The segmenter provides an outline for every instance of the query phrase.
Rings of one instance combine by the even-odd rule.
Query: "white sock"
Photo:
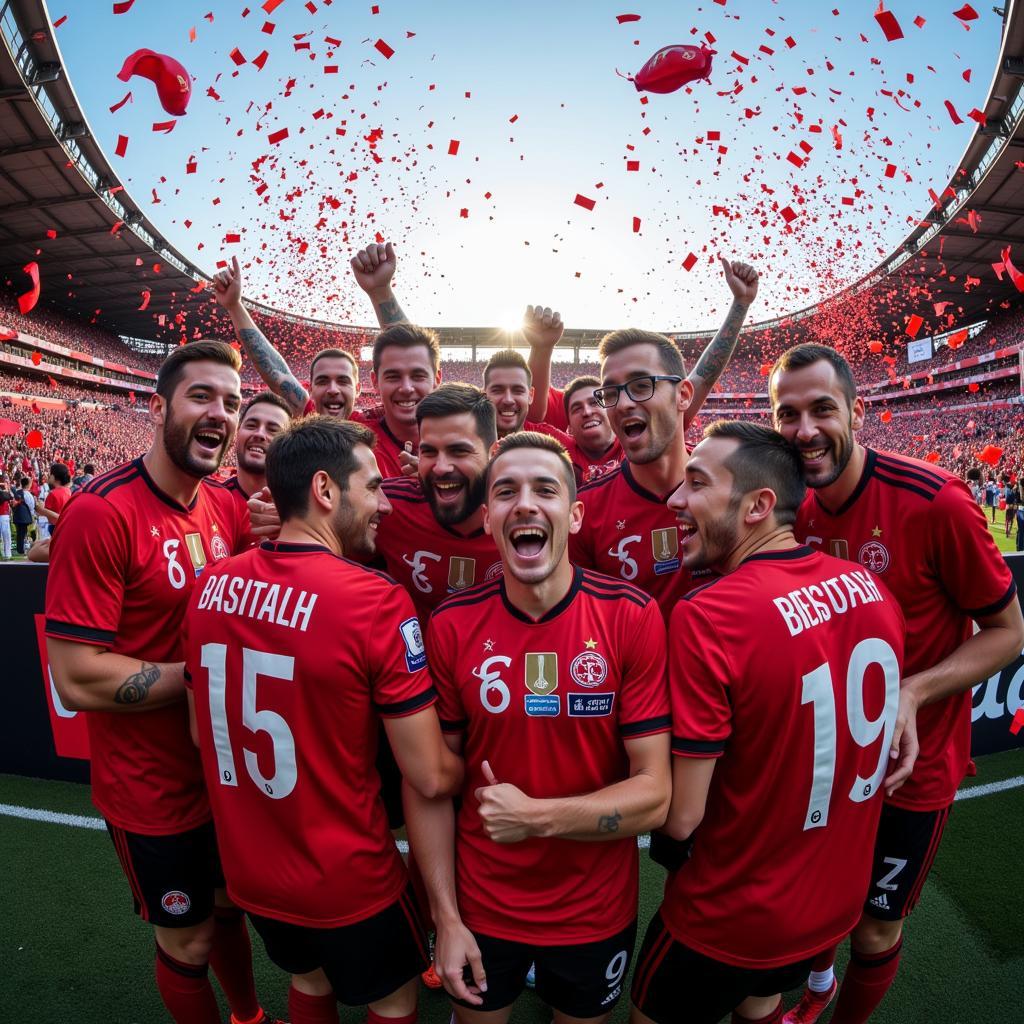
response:
[[[818,993],[823,993],[828,991],[833,985],[835,978],[833,967],[831,965],[826,971],[811,971],[808,980],[808,988],[812,991]]]

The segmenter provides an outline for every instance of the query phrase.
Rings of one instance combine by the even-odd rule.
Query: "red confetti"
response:
[[[250,62],[260,70],[263,70],[269,57],[268,51],[264,50]],[[325,66],[325,73],[330,73],[328,69]],[[334,70],[336,73],[337,69],[335,66]]]
[[[39,265],[34,261],[24,265],[23,270],[30,278],[32,286],[28,292],[18,296],[18,303],[21,314],[25,315],[34,308],[38,301],[40,293]]]
[[[619,25],[626,23],[641,21],[641,16],[637,14],[621,14],[616,16],[616,19]]]
[[[176,125],[176,120],[170,120],[170,121],[154,123],[152,126],[152,131],[157,132],[171,133]]]
[[[113,3],[113,15],[119,15],[127,13],[132,7],[135,1],[136,0],[120,0],[120,2]]]
[[[265,0],[262,6],[262,10],[268,15],[272,14],[283,1],[284,0]]]
[[[634,233],[639,233],[641,225],[641,218],[635,216],[632,218],[633,230]]]
[[[914,22],[915,26],[919,28],[919,29],[923,28],[926,23],[926,19],[919,15],[915,17]]]
[[[787,225],[797,218],[796,212],[792,208],[791,206],[787,206],[780,211],[780,214],[783,218]]]
[[[627,172],[635,172],[639,171],[640,164],[638,160],[627,160],[626,167]]]
[[[124,96],[124,98],[109,108],[109,112],[112,113],[116,112],[133,99],[131,90]]]
[[[68,20],[68,16],[64,15],[54,22],[54,28],[56,29],[60,27]]]
[[[682,266],[685,271],[690,272],[697,262],[697,257],[691,252],[683,262]]]
[[[245,65],[246,60],[238,47],[234,47],[229,56],[234,63],[238,66]]]
[[[460,144],[459,140],[452,139],[449,143],[448,150],[448,155],[453,156],[457,155],[459,148]]]
[[[143,290],[141,294],[142,296],[142,302],[137,311],[142,311],[146,310],[150,302],[151,294],[150,290]]]
[[[592,211],[596,205],[594,200],[588,198],[578,193],[574,199],[574,203],[590,211]]]
[[[968,391],[972,393],[977,393],[980,389],[980,385],[976,382],[971,382],[968,386]]]
[[[57,231],[54,229],[48,229],[46,233],[48,238],[52,240],[53,239],[57,238]]]
[[[947,99],[943,102],[946,108],[952,121],[956,125],[963,124],[964,122],[959,116],[954,106],[951,101]]]
[[[1024,292],[1024,275],[1015,266],[1011,260],[1011,247],[1007,246],[1001,253],[1004,268],[1010,279],[1019,292]]]
[[[953,12],[954,16],[964,22],[976,20],[979,16],[977,12],[972,8],[970,4],[964,4],[964,6],[958,10]]]
[[[235,233],[227,233],[224,240],[225,244],[230,244],[239,243],[241,239],[239,234]]]
[[[894,177],[897,169],[895,165],[890,163],[891,164],[887,164],[884,174],[885,177],[890,179]]]
[[[115,148],[115,154],[120,157],[124,157],[125,156],[129,140],[127,136],[123,135],[119,135],[116,147]]]
[[[907,335],[915,339],[923,323],[923,319],[919,315],[913,314],[909,319],[905,330]]]
[[[271,144],[278,144],[289,136],[288,128],[287,127],[273,133],[268,136],[268,142]]]
[[[378,39],[374,45],[377,50],[387,59],[390,59],[393,55],[395,51],[384,41],[382,39]]]
[[[882,30],[888,42],[896,41],[903,38],[903,32],[896,18],[891,12],[884,10],[884,4],[880,2],[879,7],[874,16],[876,21]]]
[[[1010,728],[1011,734],[1015,736],[1019,734],[1024,727],[1024,707],[1017,710],[1011,723]]]
[[[26,447],[30,449],[43,449],[43,436],[41,432],[37,430],[32,430],[27,434],[25,439]]]

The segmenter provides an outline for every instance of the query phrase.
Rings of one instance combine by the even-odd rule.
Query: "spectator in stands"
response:
[[[77,491],[86,486],[95,476],[95,466],[91,463],[86,463],[81,474],[73,479],[72,484],[72,493],[77,493]]]
[[[989,474],[985,489],[986,503],[990,510],[991,514],[991,520],[994,524],[996,517],[996,512],[999,501],[999,488],[994,474]]]
[[[1005,537],[1011,536],[1013,527],[1016,517],[1018,491],[1016,486],[1012,484],[1008,472],[1001,475],[1001,486],[1000,490],[1004,501],[1005,513]]]
[[[13,491],[12,516],[16,534],[16,550],[18,555],[23,555],[25,551],[25,542],[30,529],[34,525],[35,515],[35,499],[29,489],[30,480],[26,475],[19,480],[20,486]]]
[[[980,507],[983,503],[982,473],[980,469],[976,467],[972,467],[966,474],[966,480],[970,488],[975,501]]]
[[[55,461],[51,466],[48,482],[50,489],[40,514],[48,520],[51,532],[56,523],[61,512],[71,497],[71,475],[67,465]]]
[[[11,511],[14,495],[10,488],[9,480],[6,474],[0,474],[0,549],[4,561],[10,560],[12,553],[11,524]]]

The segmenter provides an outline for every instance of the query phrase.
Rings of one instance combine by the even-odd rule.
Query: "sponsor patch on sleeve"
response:
[[[427,660],[420,626],[417,617],[410,617],[402,622],[399,628],[405,648],[405,658],[407,670],[411,673],[421,670],[426,666]]]
[[[611,715],[615,693],[592,693],[570,692],[567,697],[568,716],[573,717],[604,717]]]

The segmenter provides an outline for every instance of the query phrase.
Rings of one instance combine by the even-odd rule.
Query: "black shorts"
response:
[[[296,925],[250,913],[250,920],[261,938],[271,962],[289,974],[305,974],[320,968],[326,974],[338,1001],[351,1006],[363,1006],[386,997],[426,970],[430,962],[425,928],[419,914],[411,887],[407,886],[395,903],[369,918],[351,925],[321,929]]]
[[[952,806],[936,811],[916,812],[884,804],[875,843],[870,888],[864,907],[864,913],[879,920],[894,921],[907,917],[916,905],[935,858]]]
[[[635,1007],[658,1024],[675,1024],[682,1019],[691,1024],[715,1024],[750,996],[764,997],[797,988],[805,982],[811,970],[814,957],[787,965],[762,970],[734,966],[705,956],[676,941],[666,927],[659,911],[651,921],[641,948],[632,982],[631,999]]]
[[[212,820],[187,832],[158,836],[150,836],[126,831],[106,821],[106,825],[132,892],[135,912],[144,920],[156,926],[175,928],[192,927],[207,919],[213,913],[215,889],[225,885]]]
[[[390,746],[383,723],[379,729],[378,749],[376,761],[376,767],[381,783],[381,797],[386,811],[389,828],[393,831],[402,827],[405,823],[402,799],[402,776]]]
[[[452,1000],[473,1010],[488,1011],[501,1009],[512,1004],[525,988],[526,977],[531,964],[535,965],[536,991],[539,997],[552,1008],[570,1017],[589,1018],[601,1016],[612,1010],[619,1001],[634,949],[637,925],[635,920],[614,936],[588,943],[557,946],[542,946],[489,937],[474,931],[487,979],[487,992],[482,994],[483,1004],[475,1006],[458,1000]]]

